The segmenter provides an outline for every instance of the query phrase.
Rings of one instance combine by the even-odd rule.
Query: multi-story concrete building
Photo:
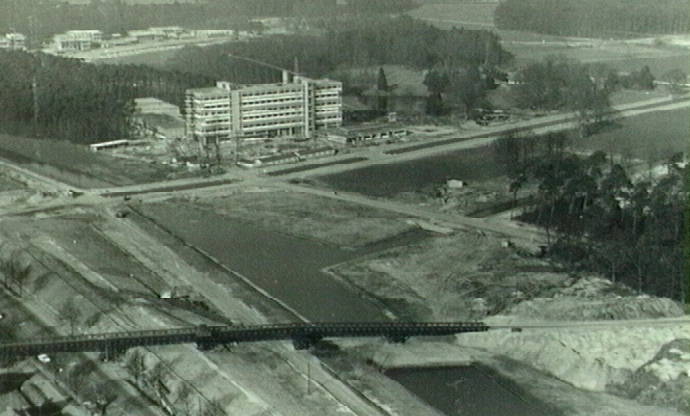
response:
[[[99,30],[72,30],[64,33],[55,35],[53,39],[55,44],[56,51],[77,51],[88,50],[100,46],[103,40],[103,33]]]
[[[342,124],[342,84],[336,81],[326,80],[316,80],[298,76],[291,79],[287,72],[283,72],[283,83],[268,84],[238,85],[223,81],[217,82],[216,87],[195,89],[188,90],[186,98],[186,115],[187,137],[195,139],[204,144],[217,140],[226,140],[232,138],[293,136],[312,137],[314,131],[325,128],[337,127]]]
[[[0,49],[21,50],[26,50],[26,38],[23,34],[19,33],[12,32],[6,34],[0,38]]]

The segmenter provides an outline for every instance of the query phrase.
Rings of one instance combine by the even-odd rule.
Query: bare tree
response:
[[[103,416],[107,414],[107,409],[117,398],[117,394],[115,393],[115,389],[110,386],[111,382],[107,381],[107,382],[98,383],[94,382],[89,383],[85,391],[85,395],[94,405],[94,409],[98,415]]]
[[[131,353],[127,360],[125,362],[125,367],[132,376],[136,385],[140,387],[145,371],[146,371],[143,353],[139,350],[134,349]]]
[[[4,284],[6,289],[10,289],[13,282],[19,289],[17,294],[21,297],[23,294],[23,286],[25,281],[29,276],[31,272],[31,264],[22,265],[20,261],[14,256],[8,260],[0,262],[0,270],[4,277]]]
[[[190,397],[193,393],[193,389],[189,382],[181,382],[176,390],[176,396],[174,404],[177,412],[186,416],[192,416],[192,410]]]
[[[74,302],[74,298],[70,298],[68,301],[63,304],[59,311],[61,320],[66,323],[70,325],[70,334],[74,335],[76,325],[81,315],[81,311]]]
[[[226,414],[223,407],[221,403],[218,399],[215,399],[206,401],[203,405],[201,405],[198,412],[198,416],[225,416]]]
[[[164,395],[163,388],[164,390],[163,380],[166,374],[167,370],[163,361],[159,361],[146,372],[146,381],[149,387],[153,392],[156,397],[161,400]]]
[[[67,370],[65,377],[66,377],[65,382],[72,390],[76,392],[81,390],[84,386],[84,381],[95,371],[97,366],[93,361],[89,360],[85,360],[79,362],[72,367],[68,372]]]

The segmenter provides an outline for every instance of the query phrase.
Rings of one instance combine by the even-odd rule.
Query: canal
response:
[[[445,183],[449,179],[457,179],[465,181],[471,184],[496,178],[505,174],[505,168],[496,162],[491,146],[485,146],[477,148],[464,149],[397,163],[377,164],[335,174],[318,176],[314,179],[337,191],[360,193],[367,196],[389,198],[405,192],[417,192],[427,189],[431,186]],[[570,145],[576,151],[592,152],[599,150],[608,153],[622,156],[627,159],[639,159],[651,162],[664,162],[672,155],[679,152],[687,152],[690,127],[687,107],[673,110],[655,111],[617,120],[611,125],[591,136],[582,138],[573,134]]]
[[[386,375],[401,384],[410,391],[448,416],[489,416],[558,416],[563,412],[542,402],[532,396],[517,384],[503,377],[493,369],[480,364],[473,364],[468,366],[454,367],[398,368],[386,371]]]
[[[249,223],[225,217],[194,203],[179,201],[145,205],[140,208],[146,215],[177,236],[207,253],[227,267],[240,274],[308,319],[314,321],[383,321],[391,319],[382,310],[380,305],[361,295],[355,290],[321,271],[328,266],[392,247],[417,242],[430,235],[425,232],[411,232],[355,250],[349,250],[311,240],[284,234]],[[459,415],[557,415],[557,413],[538,413],[546,406],[532,399],[525,403],[526,394],[509,380],[488,368],[473,365],[461,367],[441,368],[391,369],[386,374],[423,400],[450,416]]]
[[[406,233],[401,240],[392,239],[358,250],[350,250],[269,230],[254,224],[222,216],[209,209],[184,201],[170,203],[146,205],[141,208],[147,216],[154,218],[157,223],[192,245],[204,251],[230,269],[240,274],[275,298],[279,299],[310,321],[386,321],[391,319],[381,309],[379,305],[364,297],[360,293],[322,271],[325,267],[357,258],[366,252],[379,251],[389,247],[410,242],[424,238],[427,234],[421,231],[415,234]]]

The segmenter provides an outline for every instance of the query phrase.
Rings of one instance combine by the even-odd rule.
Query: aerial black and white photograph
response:
[[[690,3],[681,0],[0,0],[0,416],[690,416],[690,78]]]

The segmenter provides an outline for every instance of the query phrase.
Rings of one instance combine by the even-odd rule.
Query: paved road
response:
[[[237,170],[219,177],[186,179],[104,189],[84,190],[69,186],[14,165],[5,164],[17,171],[54,188],[64,193],[66,189],[73,189],[86,194],[75,198],[46,198],[17,207],[0,210],[0,215],[23,215],[49,211],[58,212],[63,209],[80,205],[88,206],[120,203],[119,197],[134,195],[141,200],[153,200],[181,194],[204,195],[240,187],[276,187],[291,191],[308,193],[390,211],[456,228],[470,228],[500,233],[532,247],[545,239],[544,233],[531,227],[517,225],[506,220],[473,218],[443,213],[406,204],[370,198],[360,195],[344,193],[337,193],[286,183],[290,179],[354,169],[377,163],[391,163],[423,157],[439,153],[484,146],[508,131],[519,129],[564,129],[572,127],[573,113],[565,113],[489,129],[480,134],[472,133],[465,136],[438,140],[412,145],[392,145],[380,152],[368,150],[361,154],[366,160],[348,164],[317,165],[313,170],[292,172],[282,175],[268,176],[261,176],[261,172],[249,170]],[[619,106],[615,109],[621,117],[652,111],[690,106],[690,95],[668,99],[656,99]],[[284,166],[272,170],[285,170]]]
[[[578,328],[589,329],[605,328],[624,327],[677,326],[690,325],[690,317],[684,315],[683,317],[671,318],[638,319],[624,320],[579,321],[557,321],[547,322],[525,321],[523,322],[511,320],[510,324],[488,324],[491,329],[511,329],[515,328],[528,329],[574,329]]]

